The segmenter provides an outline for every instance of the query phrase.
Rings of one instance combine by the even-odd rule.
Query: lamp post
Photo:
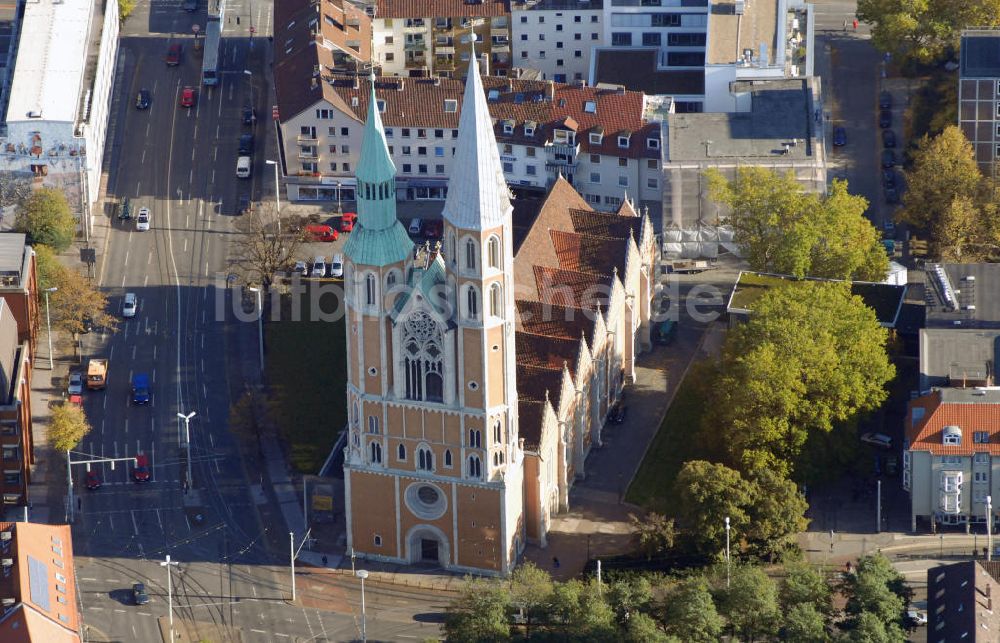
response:
[[[191,445],[189,426],[190,419],[197,414],[193,411],[186,415],[178,412],[176,416],[184,421],[185,429],[185,439],[187,462],[186,484],[188,489],[192,488],[193,482],[192,472]]]
[[[338,214],[343,215],[342,205],[341,188],[341,182],[337,180],[335,184],[336,186],[337,196],[338,210]]]
[[[986,498],[987,548],[987,560],[988,562],[992,560],[992,552],[993,548],[992,541],[992,498],[990,494]]]
[[[291,580],[291,588],[292,602],[295,602],[296,598],[296,590],[295,567],[294,563],[297,556],[302,547],[310,540],[311,529],[308,529],[304,535],[302,542],[296,550],[295,544],[294,532],[289,532],[290,540],[290,558]]]
[[[366,569],[356,570],[356,575],[361,581],[361,609],[362,613],[361,628],[361,635],[363,643],[367,641],[366,630],[366,619],[365,600],[364,581],[369,577],[369,573]]]
[[[263,373],[265,367],[264,356],[264,348],[262,324],[263,312],[261,294],[261,289],[259,288],[249,287],[248,291],[256,293],[257,299],[258,323],[259,345],[259,359],[261,372]]]
[[[281,234],[280,215],[280,197],[279,174],[279,165],[277,161],[269,159],[266,159],[266,164],[274,166],[275,186],[275,197],[276,209],[277,227],[279,235]]]
[[[730,517],[726,516],[725,519],[726,543],[726,553],[727,575],[727,590],[730,586],[730,580],[731,576],[730,569],[731,565],[730,560]]]
[[[46,306],[47,335],[48,341],[48,347],[50,367],[50,371],[54,370],[53,359],[53,353],[51,331],[49,299],[49,293],[57,291],[58,287],[53,287],[44,289]]]
[[[177,561],[171,561],[169,553],[165,558],[165,562],[160,562],[160,567],[167,567],[168,585],[168,612],[170,635],[171,642],[175,640],[172,607],[172,585],[170,567],[179,565]]]

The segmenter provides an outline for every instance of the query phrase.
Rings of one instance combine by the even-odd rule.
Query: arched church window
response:
[[[382,461],[382,448],[380,443],[374,441],[370,443],[370,459],[372,464],[380,464]]]
[[[501,260],[501,247],[499,238],[495,236],[491,236],[488,242],[487,250],[488,264],[491,268],[499,269],[502,267]]]
[[[428,447],[420,447],[417,451],[417,468],[420,470],[429,471],[433,470],[433,453]]]
[[[499,283],[493,283],[490,287],[489,295],[490,299],[490,312],[492,316],[499,317],[503,315],[503,301],[502,288]]]
[[[449,230],[448,234],[447,251],[448,258],[449,258],[452,265],[456,265],[457,261],[456,240],[454,232]]]
[[[502,442],[502,421],[498,418],[493,425],[493,440],[496,445]]]
[[[474,429],[470,429],[469,436],[470,434],[469,446],[475,448],[481,448],[481,431]]]
[[[467,289],[467,302],[466,310],[468,318],[473,320],[478,319],[478,293],[475,287],[469,286]]]
[[[467,270],[476,270],[476,244],[472,239],[468,239],[465,244],[466,266]]]
[[[404,444],[398,444],[397,459],[401,461],[406,461],[406,448]]]
[[[376,282],[374,274],[369,273],[366,277],[366,304],[370,306],[374,306],[376,302]]]
[[[408,317],[403,326],[402,340],[405,387],[405,397],[409,399],[439,403],[443,402],[443,367],[444,351],[442,331],[438,323],[425,311],[417,311]]]
[[[452,452],[447,448],[444,455],[444,461],[445,467],[451,468],[453,466],[452,459]]]
[[[473,455],[468,457],[468,476],[472,478],[481,478],[482,473],[481,470],[481,459],[477,456]]]

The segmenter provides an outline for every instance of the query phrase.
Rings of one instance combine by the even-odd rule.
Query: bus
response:
[[[210,18],[206,25],[203,56],[202,83],[207,86],[213,86],[218,84],[218,67],[222,30],[222,21],[214,20]]]

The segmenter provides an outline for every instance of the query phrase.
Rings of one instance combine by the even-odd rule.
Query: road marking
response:
[[[107,401],[107,394],[105,394],[103,402],[103,408],[106,409]],[[102,430],[103,432],[103,429]]]
[[[152,372],[152,381],[155,385],[156,379],[156,369],[154,368]],[[155,345],[154,347],[154,362],[155,360]]]
[[[263,630],[252,628],[251,627],[250,631],[256,633],[262,634],[266,634],[267,633]]]
[[[257,597],[257,593],[255,587],[255,585],[251,585],[251,587],[253,594],[255,598]]]
[[[153,350],[153,360],[155,363],[156,359],[157,346],[154,343]],[[155,368],[153,372],[154,374],[154,383],[155,381]]]
[[[141,543],[137,543],[141,558],[145,558],[144,548],[143,547]]]
[[[136,354],[137,346],[134,345],[132,351],[132,359],[135,360]]]
[[[102,419],[101,424],[101,434],[103,435],[105,431],[105,421],[106,420]],[[106,396],[105,398],[105,403],[106,401]]]
[[[137,181],[135,197],[138,198],[140,193],[141,183],[141,181],[139,181],[138,183]]]
[[[185,218],[185,227],[189,227],[190,225],[190,215],[188,214]]]
[[[143,150],[140,163],[144,165],[145,159],[146,151],[144,148]],[[149,131],[149,125],[147,122],[147,130],[146,135],[148,139]]]
[[[219,466],[218,458],[216,458],[212,460],[214,463],[218,474],[221,474],[221,470]]]
[[[185,521],[189,530],[189,532],[192,532],[193,531],[189,520],[186,514],[185,515]]]
[[[201,336],[201,348],[204,349],[205,341],[205,336],[203,333]]]
[[[93,611],[103,611],[104,608],[101,607],[89,606],[88,605],[87,609]]]
[[[220,135],[220,129],[221,125],[217,124],[217,126],[215,136],[216,139],[219,139]],[[216,149],[217,152],[217,146],[215,149]]]
[[[147,265],[150,265],[152,260],[153,255],[151,252],[148,256],[147,263]]]
[[[125,275],[123,275],[122,280],[121,287],[124,288],[125,286]]]
[[[130,249],[127,249],[124,262],[124,266],[127,266],[128,260],[130,256]]]
[[[144,278],[143,285],[145,287],[147,287],[149,277],[147,273]]]
[[[205,266],[204,276],[208,277],[209,273],[209,263],[206,259]],[[203,324],[204,322],[204,310],[203,312]]]
[[[290,637],[289,636],[288,634],[280,633],[275,633],[275,636],[286,638]]]
[[[134,535],[138,536],[139,534],[136,517],[135,516],[135,512],[131,510],[130,510],[129,514],[130,513],[134,531]]]
[[[203,397],[207,400],[208,398],[207,393],[207,389],[205,383],[202,384],[203,388]]]
[[[209,434],[209,438],[212,448],[214,448],[215,447],[214,442],[214,437],[212,433],[210,431]]]
[[[193,184],[193,168],[192,168],[189,173],[189,184]],[[194,161],[194,158],[192,158],[192,161]]]
[[[141,612],[137,612],[138,615],[145,616],[152,616],[152,614],[151,613]],[[134,626],[133,627],[134,629]]]
[[[96,578],[88,577],[83,577],[79,580],[88,581],[97,581],[97,579]]]
[[[113,356],[114,349],[114,345],[111,346],[109,353],[109,362]],[[127,334],[127,321],[126,323],[126,336]]]
[[[160,515],[160,513],[159,509],[156,509],[156,514],[158,523],[161,531],[163,531],[163,527]]]
[[[187,237],[186,239],[185,237],[184,242],[183,252],[187,252]]]
[[[200,362],[201,371],[204,375],[205,370],[204,361],[204,359],[201,359]]]
[[[119,613],[125,613],[126,611],[127,610],[119,609],[114,609],[114,612]]]
[[[126,417],[124,425],[124,433],[128,434],[128,420]]]

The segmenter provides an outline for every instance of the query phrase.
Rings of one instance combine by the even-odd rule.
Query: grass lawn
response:
[[[687,378],[681,383],[660,427],[626,495],[627,501],[642,506],[648,510],[671,515],[677,500],[673,496],[673,484],[680,469],[686,461],[698,458],[697,448],[694,442],[696,430],[700,425],[705,402],[695,382],[698,369],[692,368]]]
[[[291,321],[291,298],[287,295],[282,298],[282,321],[265,323],[267,376],[270,386],[278,401],[282,436],[289,446],[291,463],[298,472],[317,473],[347,421],[345,390],[346,382],[346,341],[344,319],[338,315],[337,321]],[[320,302],[323,310],[329,312],[335,305],[335,295],[328,294]],[[310,303],[308,289],[302,299],[302,319],[309,319]]]

